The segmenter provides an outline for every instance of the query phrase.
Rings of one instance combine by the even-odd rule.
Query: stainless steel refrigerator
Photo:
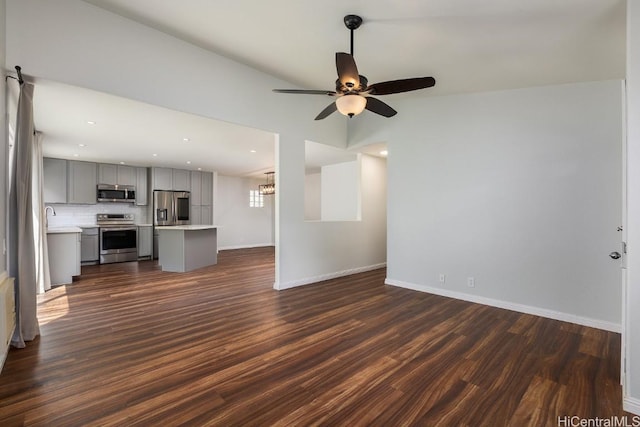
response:
[[[153,207],[154,245],[153,252],[155,260],[158,256],[158,235],[155,229],[156,226],[165,226],[186,225],[190,224],[190,192],[186,191],[169,191],[153,190]]]

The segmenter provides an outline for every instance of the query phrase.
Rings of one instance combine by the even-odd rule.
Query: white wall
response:
[[[319,221],[321,218],[321,196],[320,192],[321,184],[321,173],[307,173],[305,176],[305,187],[304,192],[305,207],[304,216],[306,221]]]
[[[627,233],[628,252],[627,256],[625,312],[623,341],[626,345],[626,349],[623,353],[627,359],[627,369],[624,386],[624,409],[640,415],[640,309],[640,241],[640,6],[636,0],[627,0],[627,94],[626,98],[627,116],[627,221],[626,227]]]
[[[352,143],[387,141],[389,145],[388,279],[390,283],[521,310],[613,330],[620,330],[621,308],[620,263],[609,258],[609,252],[620,249],[621,201],[622,85],[619,80],[456,96],[415,99],[393,102],[399,116],[381,125],[369,116],[349,127]],[[467,286],[468,277],[475,277],[475,289]],[[445,284],[439,282],[439,274],[446,274]]]
[[[258,190],[258,185],[265,184],[263,180],[218,175],[216,198],[214,205],[214,223],[221,227],[218,231],[218,246],[220,250],[274,245],[274,233],[273,196],[264,196],[264,208],[249,207],[249,190]]]
[[[360,219],[360,185],[361,187],[359,161],[357,161],[347,162],[323,166],[321,169],[321,184],[320,188],[321,196],[321,221],[351,221]]]
[[[7,0],[7,64],[22,64],[24,73],[32,76],[101,91],[181,111],[270,131],[276,133],[276,219],[276,288],[298,285],[331,275],[371,268],[385,262],[384,222],[381,226],[374,218],[356,223],[310,223],[304,221],[304,140],[310,140],[345,148],[347,120],[338,114],[321,121],[312,120],[327,103],[320,97],[293,97],[272,93],[271,88],[286,87],[290,84],[142,25],[77,0]],[[382,245],[361,250],[361,239],[371,244]]]

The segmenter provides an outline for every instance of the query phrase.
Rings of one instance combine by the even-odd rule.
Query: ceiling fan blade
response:
[[[327,90],[307,90],[287,89],[273,89],[273,92],[279,93],[298,94],[326,95],[331,96],[333,96],[337,94],[333,91]]]
[[[371,97],[366,97],[367,102],[365,108],[368,110],[383,116],[386,117],[391,117],[397,114],[397,111],[385,103],[375,98]]]
[[[366,91],[373,95],[384,95],[412,91],[431,87],[435,85],[435,79],[432,77],[420,77],[418,78],[413,78],[382,82],[373,84],[368,87]]]
[[[347,53],[337,52],[336,55],[336,64],[338,79],[342,86],[350,89],[360,87],[360,79],[356,64],[353,56]]]
[[[336,102],[332,102],[332,103],[319,113],[315,120],[321,120],[325,118],[337,110]]]

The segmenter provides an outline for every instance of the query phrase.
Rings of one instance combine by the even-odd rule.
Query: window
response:
[[[259,190],[250,190],[249,193],[249,207],[264,207],[264,195],[260,194]]]

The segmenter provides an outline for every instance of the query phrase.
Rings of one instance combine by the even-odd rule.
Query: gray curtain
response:
[[[16,328],[12,340],[12,345],[19,348],[25,347],[25,341],[30,341],[39,335],[39,327],[37,317],[37,288],[33,210],[32,155],[34,139],[33,104],[34,86],[23,82],[20,87],[14,145],[14,155],[11,159],[9,182],[9,219],[8,240],[8,273],[15,278],[16,318]]]
[[[40,295],[51,288],[47,241],[46,219],[46,215],[44,211],[44,201],[43,197],[44,193],[43,158],[43,137],[40,132],[36,132],[33,142],[32,159],[32,198],[34,223],[35,251],[37,286],[37,291]]]

